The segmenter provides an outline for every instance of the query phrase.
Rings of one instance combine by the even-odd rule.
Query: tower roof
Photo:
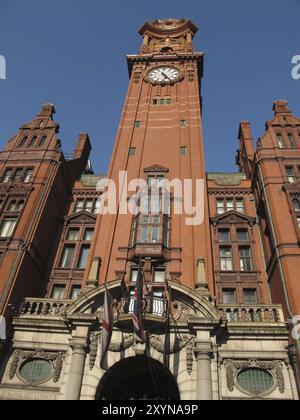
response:
[[[139,32],[142,37],[147,33],[154,35],[152,36],[159,35],[179,35],[190,31],[193,37],[197,32],[199,28],[191,20],[181,19],[157,19],[152,22],[146,22],[141,28]]]

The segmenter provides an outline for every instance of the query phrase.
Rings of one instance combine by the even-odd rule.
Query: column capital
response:
[[[211,342],[204,342],[197,340],[196,339],[195,346],[195,352],[197,359],[206,358],[212,359],[211,358],[211,357],[213,353],[213,347]]]
[[[73,352],[77,350],[85,352],[88,346],[87,343],[87,339],[83,337],[74,337],[70,339],[69,338],[69,342],[71,349],[72,347]]]

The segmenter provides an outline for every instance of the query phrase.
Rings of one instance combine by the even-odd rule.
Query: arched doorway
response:
[[[174,376],[162,364],[155,360],[144,356],[137,356],[120,361],[107,371],[100,383],[96,395],[96,400],[180,400],[180,396],[178,386]]]

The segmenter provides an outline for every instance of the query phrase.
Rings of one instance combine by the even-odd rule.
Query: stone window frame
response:
[[[247,360],[227,360],[225,363],[226,375],[227,387],[230,392],[233,393],[235,389],[236,389],[242,393],[249,396],[253,398],[262,398],[271,394],[278,388],[280,393],[283,394],[285,393],[285,380],[282,366],[284,361],[275,360],[277,361],[267,361],[261,360],[249,359]],[[239,385],[238,380],[238,375],[243,371],[250,369],[259,369],[263,371],[268,372],[273,378],[274,383],[272,388],[264,392],[258,394],[254,394],[244,389]]]
[[[58,383],[61,377],[61,376],[65,354],[64,352],[56,352],[44,350],[37,350],[39,351],[31,350],[15,349],[11,357],[9,372],[9,380],[13,380],[16,376],[23,384],[34,386],[31,382],[26,381],[21,375],[20,370],[24,365],[24,364],[33,360],[44,360],[50,363],[52,367],[52,372],[51,376],[47,379],[43,381],[34,384],[35,387],[48,382],[52,379],[54,383]]]

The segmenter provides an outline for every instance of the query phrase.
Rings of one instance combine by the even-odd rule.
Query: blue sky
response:
[[[205,52],[205,74],[203,84],[204,110],[204,131],[207,171],[235,171],[234,161],[239,121],[246,119],[251,121],[254,135],[257,139],[264,131],[264,122],[272,116],[272,104],[275,99],[287,99],[294,113],[300,115],[300,81],[291,79],[292,57],[300,54],[300,33],[299,28],[300,0],[185,0],[152,0],[148,2],[140,0],[112,0],[108,1],[94,0],[0,0],[0,54],[5,56],[7,63],[7,81],[0,80],[0,148],[17,131],[19,126],[36,115],[42,103],[51,102],[55,104],[57,113],[55,118],[61,125],[60,135],[65,153],[72,153],[78,133],[88,131],[93,144],[92,160],[95,171],[106,172],[128,84],[128,75],[125,55],[137,52],[140,45],[140,38],[137,31],[144,21],[167,17],[190,18],[196,22],[200,29],[195,41],[197,50]]]

